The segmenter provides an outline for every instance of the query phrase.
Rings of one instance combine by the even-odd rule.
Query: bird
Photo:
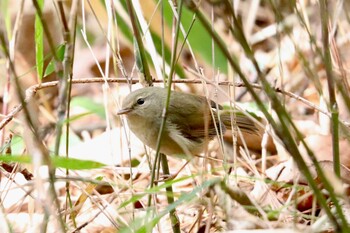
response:
[[[161,140],[160,147],[160,152],[166,155],[187,159],[203,152],[208,142],[218,135],[223,134],[232,128],[232,114],[228,111],[224,111],[222,106],[203,96],[176,91],[171,91],[164,129]],[[144,144],[156,151],[158,141],[158,137],[161,126],[163,110],[165,106],[168,90],[160,87],[145,87],[132,92],[126,96],[122,103],[121,109],[116,113],[119,115],[125,115],[129,128]],[[264,129],[253,121],[252,119],[239,111],[235,111],[235,123],[241,131],[246,135],[251,135],[261,139]],[[262,147],[258,144],[257,149]]]

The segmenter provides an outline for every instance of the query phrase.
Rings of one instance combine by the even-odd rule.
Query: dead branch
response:
[[[72,84],[102,83],[106,82],[111,83],[122,83],[135,84],[140,81],[137,79],[132,79],[128,80],[124,78],[108,78],[106,79],[98,77],[97,78],[75,79],[72,80]],[[47,88],[54,87],[58,85],[58,81],[52,81],[30,86],[26,91],[24,102],[27,103],[32,99],[39,90]],[[297,100],[314,109],[324,114],[329,117],[331,117],[330,113],[322,109],[316,105],[297,95],[293,93],[286,91],[282,90],[278,87],[274,89],[277,92]],[[0,131],[14,118],[14,116],[18,113],[23,109],[23,105],[19,104],[12,109],[4,118],[0,123]],[[244,83],[238,82],[234,83],[227,81],[218,82],[218,83],[206,80],[205,83],[212,85],[216,85],[241,87],[245,87]],[[173,81],[173,83],[202,84],[204,80],[197,79],[178,79]],[[261,85],[255,84],[251,84],[253,88],[262,89]],[[349,127],[350,123],[340,120],[345,126]],[[153,80],[154,83],[163,83],[163,80]]]

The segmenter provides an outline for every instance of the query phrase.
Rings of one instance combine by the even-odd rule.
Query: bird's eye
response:
[[[137,98],[137,104],[140,105],[144,104],[145,100],[143,98],[139,98],[138,100]]]

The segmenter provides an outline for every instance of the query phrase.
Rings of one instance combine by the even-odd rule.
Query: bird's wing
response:
[[[221,111],[222,106],[215,103],[215,102],[204,97],[190,94],[173,92],[171,96],[168,112],[168,119],[172,124],[177,126],[178,130],[187,138],[194,140],[202,140],[206,136],[210,138],[215,137],[221,130],[223,134],[226,129],[231,129],[232,122],[235,122],[242,132],[250,134],[260,135],[262,130],[251,118],[240,112],[236,111],[234,115],[234,121],[231,121],[231,116],[229,112]],[[220,120],[219,122],[217,110],[220,111]]]
[[[220,127],[220,123],[218,122],[216,113],[211,114],[211,106],[216,106],[215,102],[212,102],[209,106],[207,99],[201,96],[197,96],[190,94],[182,95],[184,94],[178,95],[175,91],[171,96],[168,112],[168,119],[172,124],[176,125],[181,133],[187,138],[194,140],[203,140],[206,135],[211,138],[217,135],[217,131]],[[189,98],[192,100],[190,101],[185,98]],[[222,125],[222,126],[224,130],[224,126]]]
[[[224,111],[220,114],[220,118],[222,122],[226,127],[227,129],[231,129],[232,123],[233,121],[238,126],[241,131],[249,134],[253,134],[260,135],[263,129],[260,128],[263,128],[253,121],[253,116],[249,117],[243,113],[235,110],[234,114],[230,114],[230,112]]]

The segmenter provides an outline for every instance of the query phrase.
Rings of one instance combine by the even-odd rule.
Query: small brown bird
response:
[[[231,129],[231,114],[222,110],[222,107],[214,102],[204,97],[186,93],[171,91],[170,99],[165,126],[162,136],[160,152],[172,156],[187,158],[192,155],[200,154],[204,149],[207,143],[221,132],[224,133],[227,129]],[[122,108],[117,115],[125,115],[129,126],[132,132],[145,144],[153,149],[156,149],[158,136],[161,125],[163,111],[167,94],[167,89],[156,87],[146,87],[130,93],[124,100],[122,104]],[[244,134],[254,136],[261,139],[253,143],[258,144],[255,149],[261,147],[261,141],[263,129],[247,116],[237,111],[235,114],[235,120],[237,125]]]

